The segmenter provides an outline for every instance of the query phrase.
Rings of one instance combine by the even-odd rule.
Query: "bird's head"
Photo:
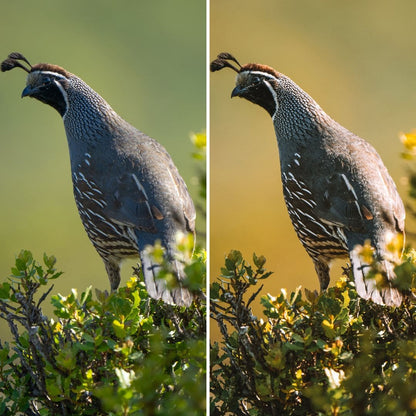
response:
[[[21,68],[28,73],[26,86],[22,92],[22,97],[30,97],[35,98],[42,102],[51,106],[57,110],[63,117],[68,109],[68,96],[67,91],[71,74],[61,67],[56,65],[41,63],[32,66],[22,54],[13,51],[1,64],[1,71],[5,72],[17,67]],[[22,63],[23,61],[28,67]]]
[[[237,72],[236,85],[231,94],[231,97],[239,96],[259,105],[268,111],[273,118],[277,113],[281,98],[285,94],[281,94],[287,89],[290,90],[290,84],[296,85],[288,78],[271,67],[264,65],[251,63],[241,66],[234,56],[228,53],[220,53],[215,60],[211,62],[210,69],[213,72],[220,70],[227,67],[232,69]],[[233,63],[238,64],[237,68]]]

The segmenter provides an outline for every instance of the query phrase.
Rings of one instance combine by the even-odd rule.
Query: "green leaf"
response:
[[[264,265],[266,262],[266,258],[262,255],[261,255],[257,257],[255,253],[253,253],[253,261],[256,266],[258,269],[262,269]]]
[[[12,267],[11,270],[12,275],[15,277],[19,277],[21,276],[21,272],[19,271],[17,267]]]
[[[295,351],[300,351],[304,350],[304,346],[303,344],[293,343],[287,343],[285,344],[284,345],[285,349]]]
[[[60,401],[61,397],[62,391],[60,384],[56,382],[56,379],[47,379],[46,382],[46,388],[49,395],[56,401]]]
[[[240,251],[236,250],[231,250],[227,257],[226,258],[226,265],[229,270],[233,270],[236,267],[242,263],[242,255]],[[230,269],[227,264],[227,262],[230,266]]]
[[[127,333],[125,329],[124,324],[119,321],[116,318],[114,321],[113,319],[112,325],[114,332],[119,339],[122,339],[126,337]]]
[[[26,332],[21,335],[20,335],[18,339],[20,346],[24,349],[28,349],[29,345],[29,338],[27,332]]]
[[[335,338],[336,334],[336,332],[334,328],[334,323],[329,322],[328,320],[324,319],[322,322],[322,327],[326,336],[331,339]]]
[[[91,285],[84,291],[81,296],[80,305],[84,305],[91,297],[92,286]]]
[[[76,368],[76,353],[71,344],[66,344],[59,352],[57,356],[56,357],[56,361],[58,365],[62,368],[66,370],[72,370]]]
[[[26,263],[23,259],[19,258],[17,258],[15,262],[16,268],[18,271],[19,272],[25,271],[26,269]]]
[[[43,258],[44,264],[49,268],[47,269],[51,269],[55,266],[56,262],[56,257],[52,255],[53,256],[47,256],[46,253],[44,253]]]
[[[4,282],[0,287],[0,299],[9,299],[10,295],[10,289],[11,287],[9,283],[8,282]]]
[[[219,297],[219,293],[221,286],[216,282],[215,282],[211,284],[210,289],[210,295],[211,299],[218,299]]]
[[[5,363],[8,359],[9,353],[11,351],[7,348],[4,348],[0,349],[0,363]]]

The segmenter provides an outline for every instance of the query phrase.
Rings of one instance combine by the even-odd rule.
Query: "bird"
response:
[[[120,265],[125,258],[139,257],[147,291],[152,298],[162,299],[165,303],[189,307],[194,296],[182,283],[184,276],[184,265],[178,256],[177,241],[180,235],[195,235],[195,224],[196,214],[193,202],[184,181],[167,151],[160,143],[138,130],[118,115],[104,99],[80,78],[60,66],[47,63],[40,63],[32,66],[21,53],[13,52],[1,64],[2,73],[18,67],[28,72],[26,85],[21,96],[34,98],[53,107],[61,115],[64,125],[69,149],[74,198],[83,224],[88,236],[104,263],[112,291],[116,291],[120,283]],[[168,287],[166,280],[157,278],[161,265],[154,260],[149,247],[158,244],[164,249],[164,256],[178,282]]]
[[[230,97],[241,97],[265,109],[272,118],[279,151],[280,167],[284,198],[289,216],[300,241],[311,258],[318,276],[321,292],[326,290],[330,281],[330,263],[337,258],[349,258],[357,292],[360,297],[380,305],[399,306],[404,296],[394,285],[394,268],[402,255],[404,239],[405,209],[394,182],[377,152],[368,142],[351,132],[331,118],[312,97],[287,76],[266,65],[255,63],[249,63],[242,66],[232,54],[223,51],[210,63],[211,72],[229,68],[237,73],[235,86]],[[395,245],[396,250],[388,250]]]

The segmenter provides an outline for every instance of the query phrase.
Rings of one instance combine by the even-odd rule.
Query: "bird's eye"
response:
[[[47,76],[48,77],[44,77],[43,80],[43,85],[47,85],[47,84],[51,83],[51,78]]]
[[[253,77],[253,81],[252,79],[253,84],[259,84],[261,82],[261,78],[258,76]]]

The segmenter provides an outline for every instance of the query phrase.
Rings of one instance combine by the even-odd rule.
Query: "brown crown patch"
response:
[[[278,78],[279,77],[279,73],[273,68],[269,66],[265,65],[252,63],[249,63],[245,65],[240,69],[240,72],[247,71],[259,71],[263,72],[268,73]]]
[[[32,67],[30,72],[39,71],[48,71],[58,73],[66,77],[67,78],[69,78],[71,74],[63,68],[57,65],[50,64],[46,63],[40,63],[38,64],[37,64]]]

